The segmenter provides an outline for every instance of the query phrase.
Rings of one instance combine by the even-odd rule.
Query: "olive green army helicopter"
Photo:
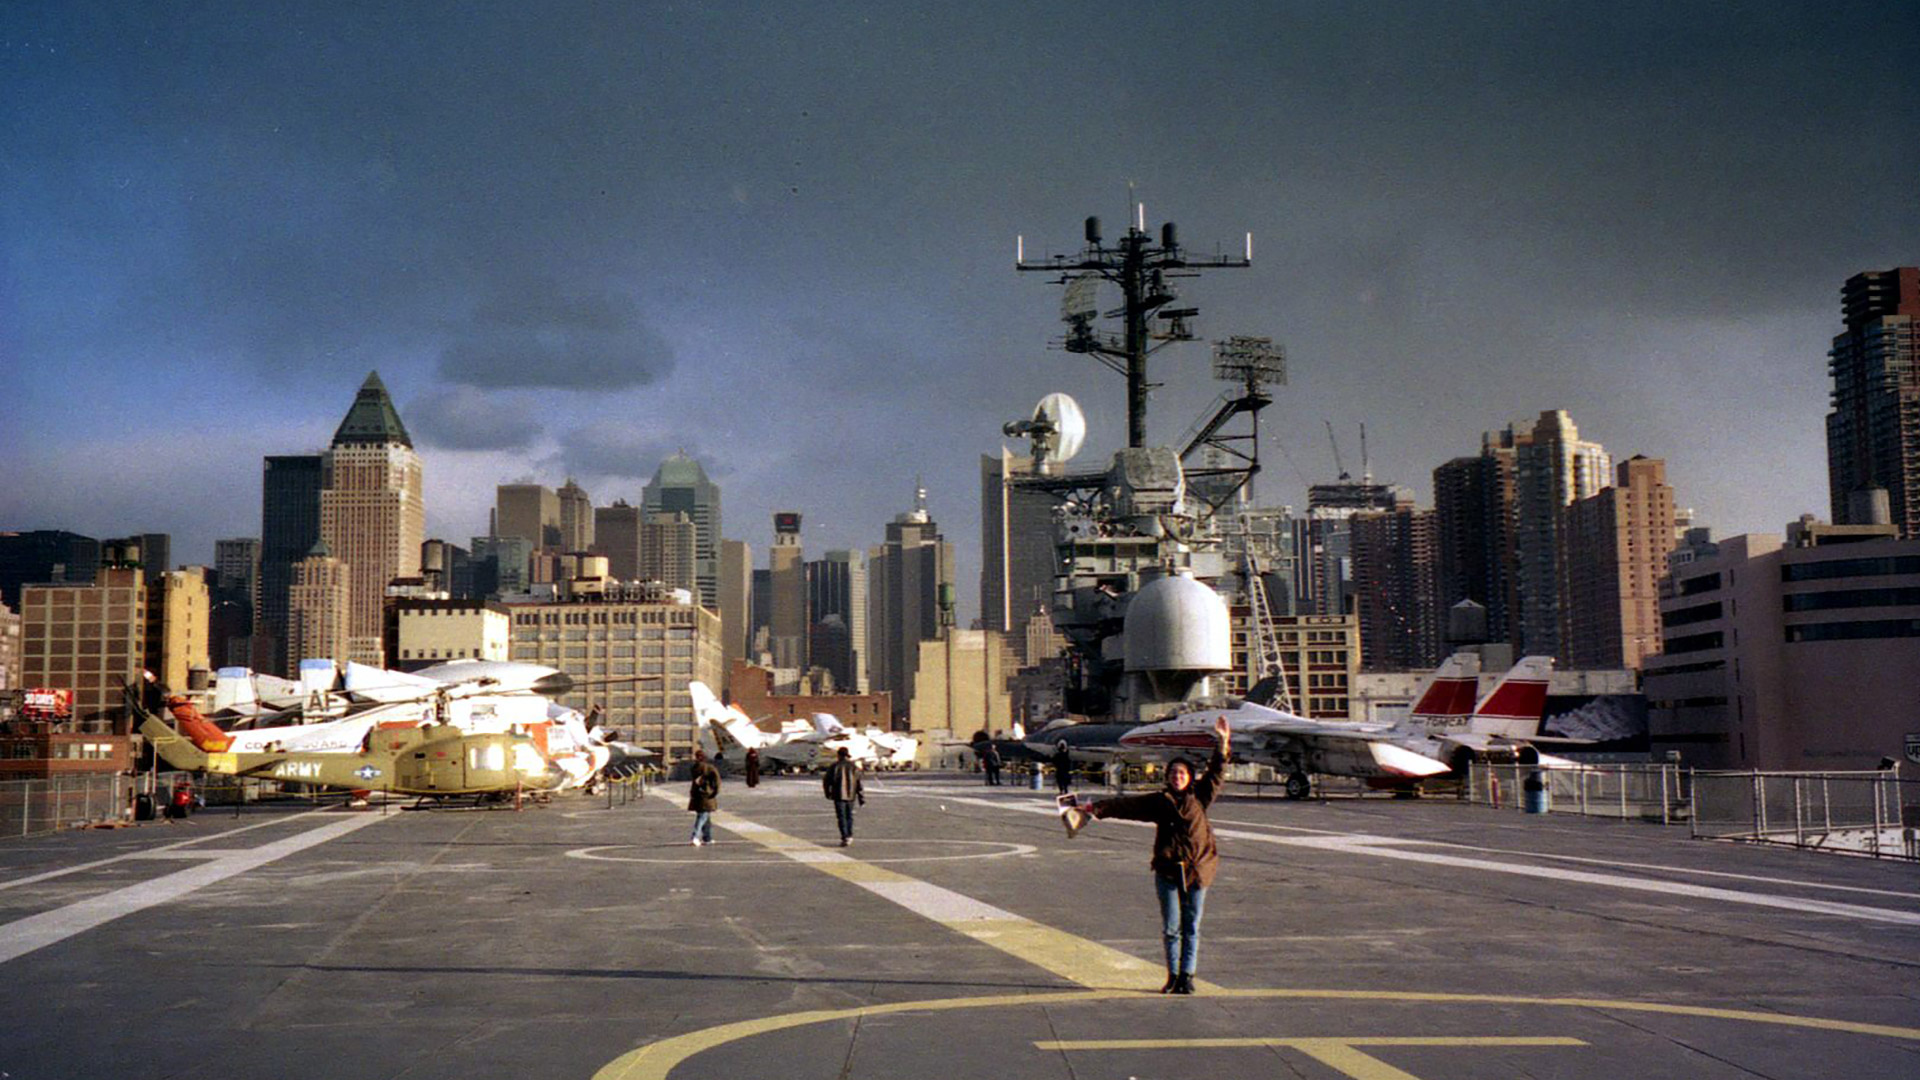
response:
[[[299,783],[364,792],[436,798],[473,797],[480,799],[549,794],[579,785],[583,777],[559,764],[547,750],[544,729],[537,735],[514,731],[475,731],[447,721],[455,686],[444,686],[412,702],[386,702],[389,706],[431,701],[431,719],[368,724],[356,747],[332,749],[285,748],[239,737],[208,720],[183,696],[168,696],[165,702],[179,728],[144,708],[133,685],[126,689],[130,708],[143,719],[139,728],[160,758],[173,768],[210,774]],[[549,683],[534,690],[563,693],[572,687]],[[594,771],[623,762],[608,762],[604,749]]]

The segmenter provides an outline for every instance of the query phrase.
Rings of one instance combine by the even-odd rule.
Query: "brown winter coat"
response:
[[[693,768],[689,803],[687,809],[691,812],[713,812],[717,807],[717,797],[720,787],[720,774],[711,762],[702,761],[695,764]]]
[[[860,769],[850,760],[840,760],[830,767],[823,776],[824,796],[835,801],[865,801]]]
[[[1178,793],[1165,789],[1145,794],[1096,801],[1091,808],[1092,817],[1153,822],[1156,828],[1151,865],[1157,875],[1181,882],[1183,887],[1210,887],[1217,869],[1218,853],[1206,810],[1217,795],[1225,764],[1225,757],[1217,747],[1204,774],[1194,779],[1184,791]]]

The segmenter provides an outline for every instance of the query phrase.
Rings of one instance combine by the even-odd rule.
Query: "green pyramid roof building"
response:
[[[333,444],[354,443],[398,443],[411,448],[413,444],[393,404],[391,397],[376,372],[370,372],[357,394],[354,402],[333,437]]]

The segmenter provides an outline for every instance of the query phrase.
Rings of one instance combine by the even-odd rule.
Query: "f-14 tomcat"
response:
[[[1224,717],[1231,726],[1236,759],[1270,765],[1286,775],[1288,797],[1303,798],[1309,793],[1308,773],[1362,778],[1382,786],[1404,786],[1425,778],[1463,770],[1468,761],[1496,756],[1541,761],[1535,742],[1582,742],[1539,736],[1553,662],[1550,656],[1528,656],[1517,662],[1485,697],[1476,702],[1479,661],[1474,653],[1457,653],[1436,669],[1405,721],[1394,724],[1316,720],[1250,702],[1225,710],[1200,710],[1131,729],[1119,738],[1123,750],[1211,749],[1215,720]]]
[[[590,730],[578,712],[547,700],[573,689],[567,675],[539,665],[484,661],[457,661],[410,675],[352,666],[347,691],[358,700],[340,718],[320,723],[223,730],[181,697],[168,698],[168,708],[180,730],[158,717],[146,714],[141,727],[163,759],[176,768],[398,794],[433,796],[552,792],[583,786],[607,770],[625,768],[649,752],[607,740],[604,731]]]

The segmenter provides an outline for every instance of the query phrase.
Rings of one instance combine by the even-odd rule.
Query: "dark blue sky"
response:
[[[1294,379],[1272,410],[1263,498],[1302,504],[1304,481],[1333,475],[1321,420],[1338,425],[1349,459],[1367,422],[1375,474],[1427,493],[1432,466],[1476,448],[1481,431],[1558,406],[1616,454],[1665,456],[1680,499],[1723,533],[1772,530],[1803,510],[1825,513],[1824,356],[1847,274],[1920,260],[1920,22],[1903,4],[1473,4],[943,5],[331,4],[8,5],[0,34],[0,527],[173,532],[178,559],[210,560],[213,537],[257,534],[259,457],[322,445],[369,368],[382,372],[426,458],[430,532],[460,539],[482,531],[495,482],[577,476],[600,503],[634,497],[663,454],[686,447],[724,484],[727,532],[765,547],[773,509],[803,510],[810,550],[874,543],[924,473],[936,517],[963,547],[962,595],[972,602],[978,530],[977,456],[1045,391],[1068,389],[1090,413],[1092,460],[1124,438],[1121,383],[1089,360],[1045,348],[1057,331],[1057,290],[1010,267],[1017,232],[1033,254],[1071,249],[1089,212],[1120,229],[1132,180],[1152,222],[1173,218],[1198,250],[1255,233],[1256,265],[1193,282],[1202,335],[1271,334],[1290,347]],[[1171,440],[1212,400],[1203,347],[1163,352],[1150,429]]]

